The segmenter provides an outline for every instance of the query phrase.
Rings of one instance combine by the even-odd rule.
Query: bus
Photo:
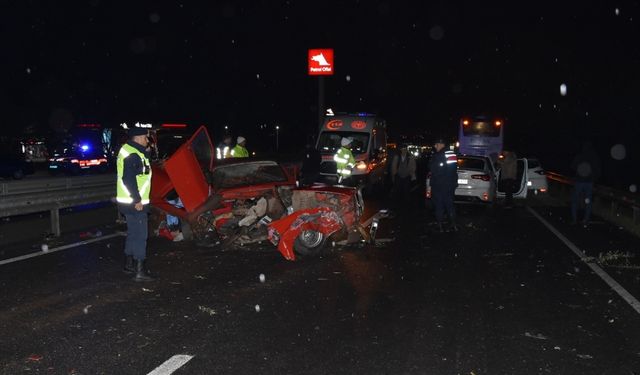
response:
[[[465,117],[460,120],[458,139],[459,143],[459,153],[468,155],[485,156],[490,157],[495,163],[503,149],[503,142],[504,122],[502,119],[483,116],[476,116],[474,117]]]

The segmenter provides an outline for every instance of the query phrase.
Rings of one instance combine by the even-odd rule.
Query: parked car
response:
[[[482,156],[458,155],[457,163],[458,169],[458,186],[455,191],[456,200],[462,200],[484,202],[493,202],[496,198],[497,181],[496,176],[496,171],[489,157]],[[431,199],[430,173],[428,174],[426,181],[426,198]]]
[[[542,167],[538,159],[528,158],[528,175],[527,186],[528,190],[532,190],[536,193],[546,193],[548,189],[548,185],[547,176],[545,171]]]
[[[12,178],[18,180],[23,178],[24,176],[34,174],[34,167],[32,162],[28,162],[16,156],[10,155],[2,155],[0,158],[0,177],[7,178]]]
[[[484,156],[458,155],[458,186],[455,191],[455,197],[457,201],[493,202],[499,198],[504,198],[505,194],[500,182],[500,171],[493,163],[489,157]],[[528,163],[528,159],[522,158],[517,160],[517,176],[518,186],[513,193],[513,197],[522,199],[527,197],[527,181],[529,181]],[[430,204],[431,195],[430,176],[428,173],[426,181],[426,192],[427,204]]]
[[[161,219],[168,214],[180,218],[183,224],[183,235],[202,241],[221,241],[223,246],[229,246],[235,243],[245,244],[269,239],[287,260],[295,260],[297,255],[314,255],[321,252],[328,238],[347,234],[358,230],[363,207],[362,197],[357,189],[320,185],[304,188],[296,188],[296,172],[294,168],[286,168],[274,161],[250,158],[215,160],[213,144],[205,127],[201,127],[167,159],[153,164],[151,202]]]
[[[61,173],[72,175],[92,171],[103,173],[109,169],[109,161],[105,155],[100,151],[92,150],[87,144],[74,149],[70,150],[61,154],[56,152],[49,160],[48,169],[50,174],[55,175]]]

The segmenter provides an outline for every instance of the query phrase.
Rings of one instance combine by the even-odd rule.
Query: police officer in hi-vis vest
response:
[[[148,216],[152,174],[147,147],[149,143],[148,134],[148,129],[136,126],[128,130],[129,139],[127,143],[122,146],[117,156],[117,197],[118,209],[126,217],[127,227],[127,234],[124,252],[126,257],[124,271],[131,274],[135,274],[134,281],[153,281],[144,266],[148,233]]]

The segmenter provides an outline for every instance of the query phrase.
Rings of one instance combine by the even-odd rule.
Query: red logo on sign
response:
[[[308,49],[308,75],[333,75],[334,65],[334,56],[333,49]]]
[[[336,130],[340,129],[343,125],[343,121],[341,120],[331,120],[326,124],[326,128],[330,130]]]
[[[366,127],[366,122],[364,121],[358,120],[351,122],[351,127],[358,130],[363,129]]]

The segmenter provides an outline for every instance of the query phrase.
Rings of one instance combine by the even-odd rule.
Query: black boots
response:
[[[155,279],[149,276],[147,272],[144,267],[144,260],[135,260],[135,273],[134,281],[139,282],[145,282],[154,281]]]
[[[134,264],[134,260],[132,255],[126,255],[126,258],[124,267],[123,271],[128,274],[133,274],[135,271]]]

